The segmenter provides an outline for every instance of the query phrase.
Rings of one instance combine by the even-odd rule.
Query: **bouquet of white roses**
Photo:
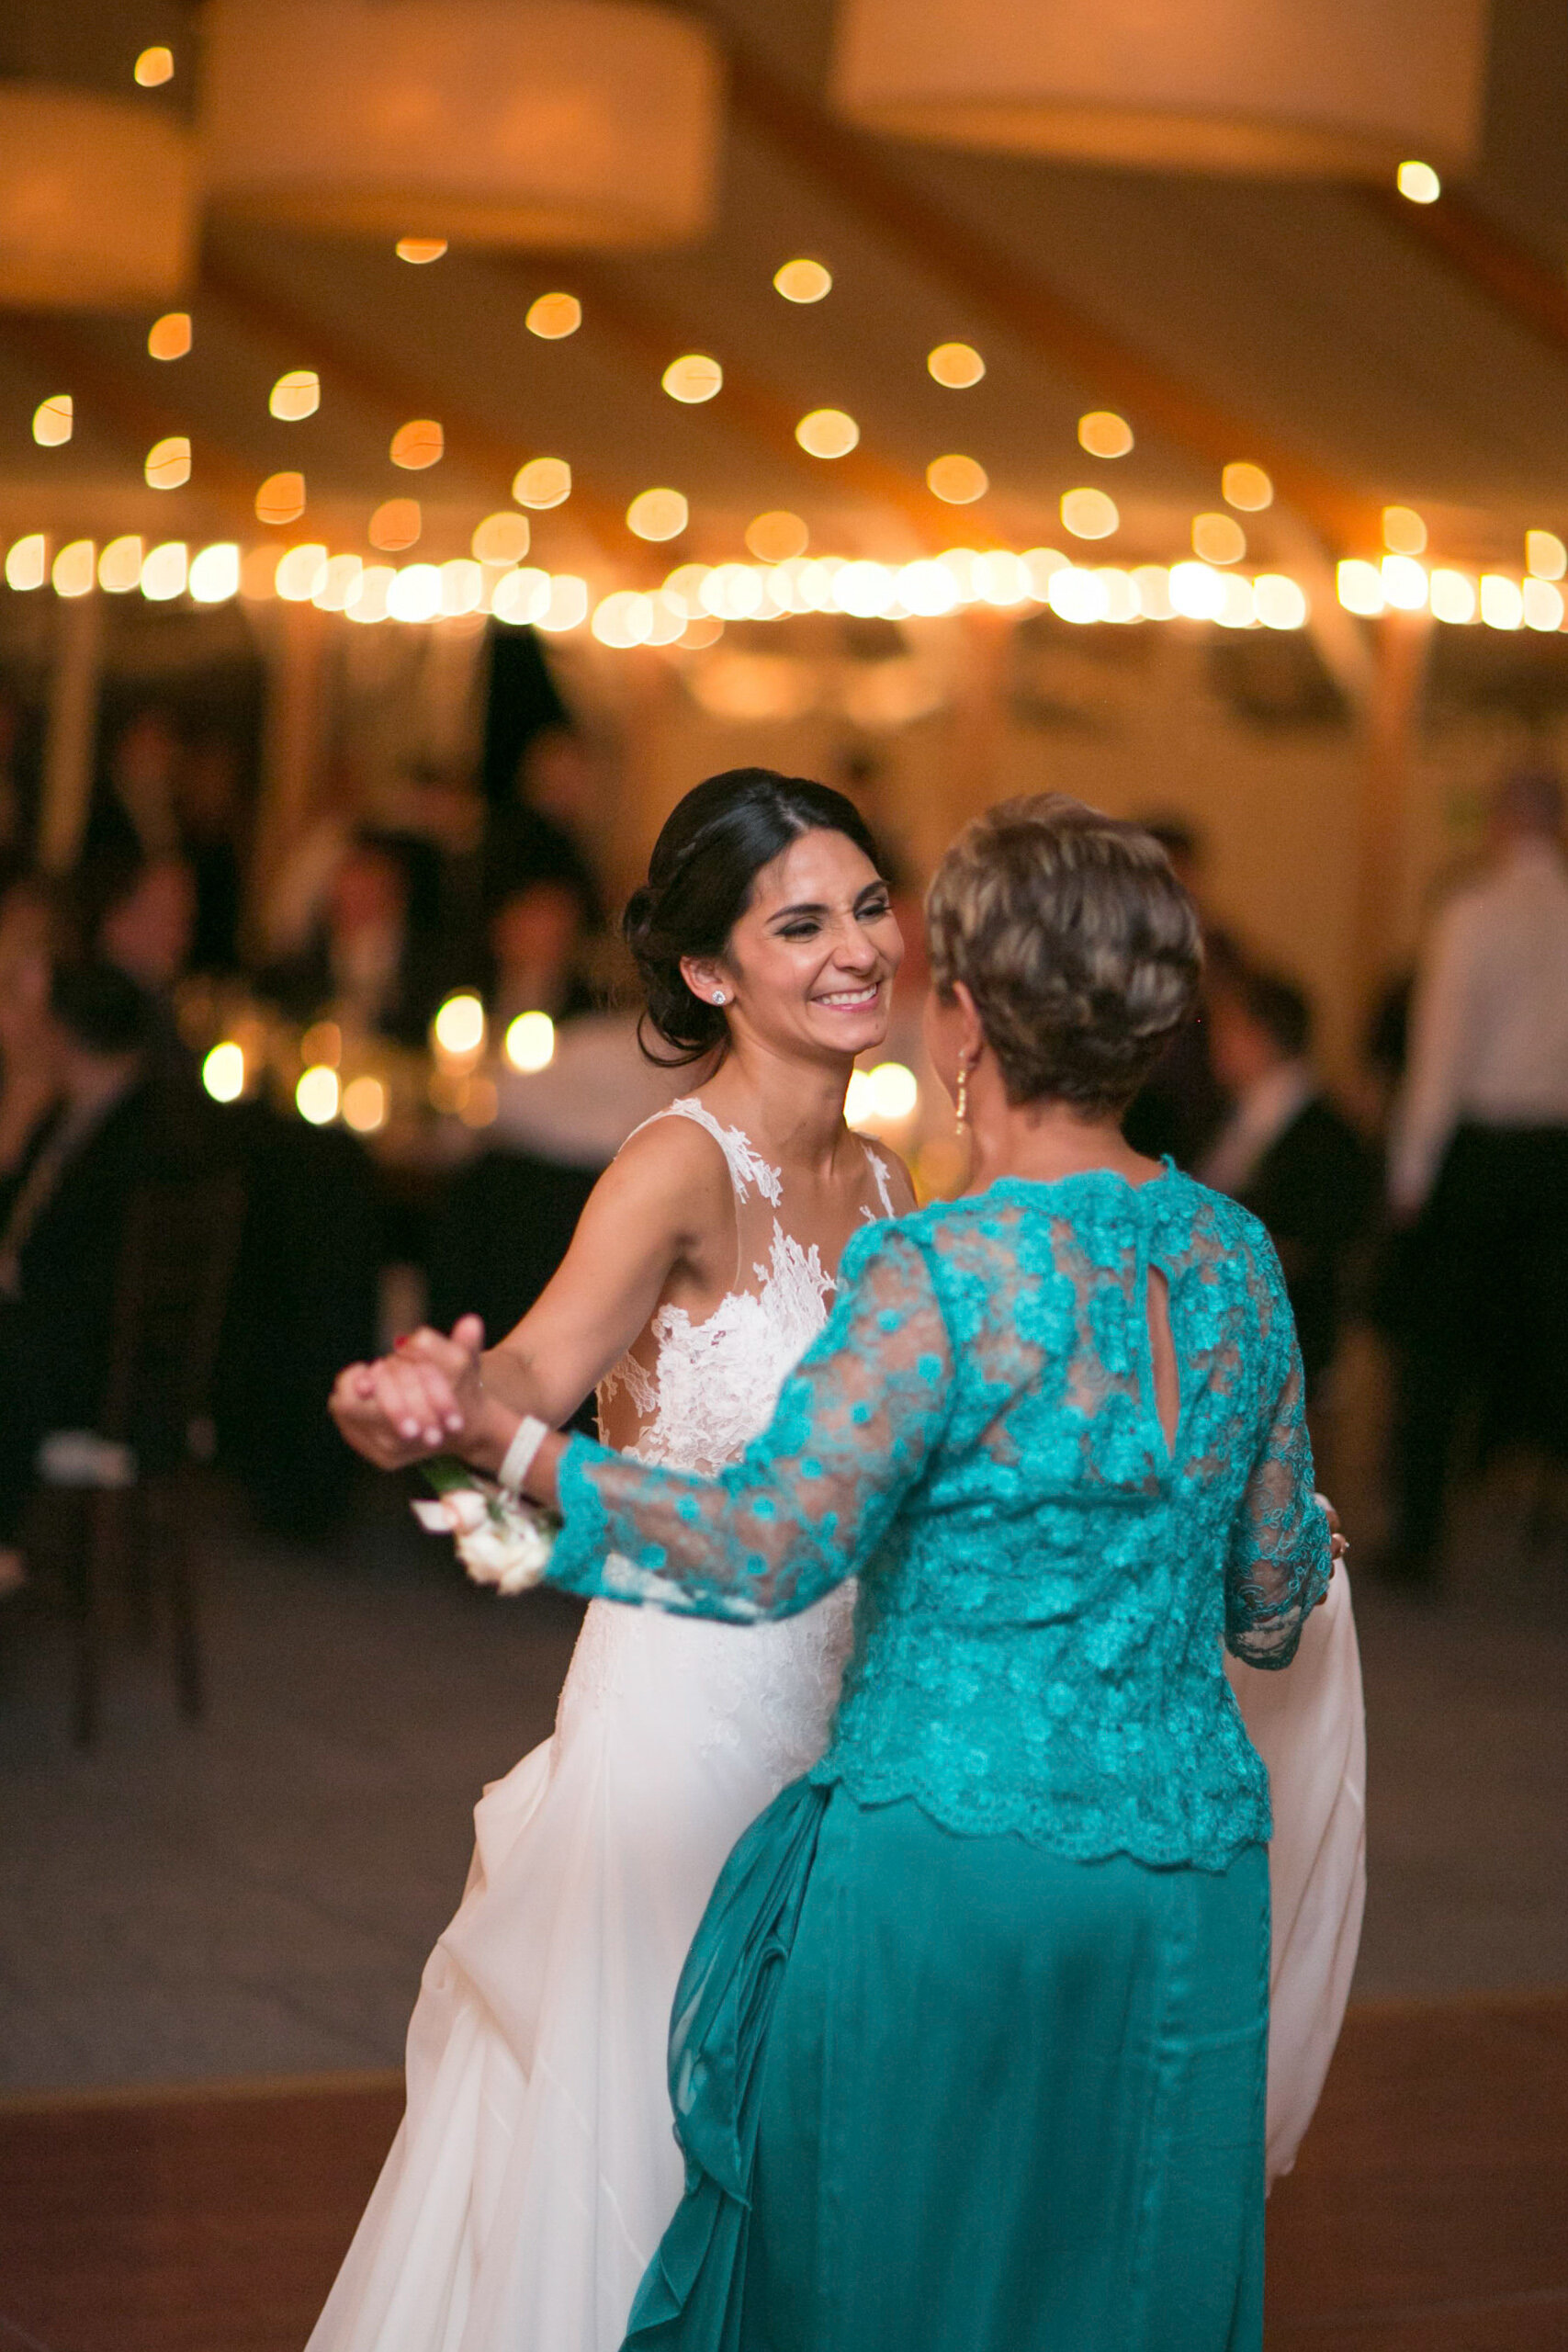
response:
[[[553,1550],[554,1528],[547,1515],[515,1492],[499,1486],[456,1461],[442,1458],[425,1464],[425,1475],[439,1498],[435,1501],[415,1500],[412,1512],[427,1532],[453,1534],[457,1554],[469,1578],[509,1596],[529,1589],[543,1580]]]

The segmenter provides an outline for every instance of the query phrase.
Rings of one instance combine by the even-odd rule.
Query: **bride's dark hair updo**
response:
[[[850,799],[820,783],[751,766],[712,775],[688,792],[667,818],[651,854],[648,882],[634,893],[626,909],[622,930],[639,973],[647,1006],[637,1035],[645,1057],[661,1067],[676,1068],[701,1059],[726,1040],[728,1030],[722,1009],[694,995],[680,970],[682,959],[719,956],[747,905],[756,876],[804,834],[817,830],[841,832],[881,871],[880,853],[863,820]],[[645,1034],[649,1025],[668,1052],[659,1051]]]

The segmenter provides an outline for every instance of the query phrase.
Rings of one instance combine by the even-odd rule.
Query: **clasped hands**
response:
[[[498,1462],[517,1419],[484,1390],[480,1363],[485,1327],[478,1315],[461,1317],[447,1336],[426,1326],[399,1340],[391,1355],[346,1366],[335,1380],[328,1408],[344,1441],[378,1468],[397,1469],[440,1453],[453,1453],[482,1468]]]

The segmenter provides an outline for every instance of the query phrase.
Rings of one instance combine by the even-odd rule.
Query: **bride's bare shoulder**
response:
[[[686,1116],[658,1116],[626,1140],[600,1182],[599,1192],[610,1193],[622,1210],[673,1213],[684,1230],[699,1230],[720,1218],[732,1219],[732,1187],[725,1154],[720,1143],[705,1127]]]

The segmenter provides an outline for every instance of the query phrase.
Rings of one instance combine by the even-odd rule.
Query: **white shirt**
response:
[[[1314,1075],[1305,1059],[1292,1059],[1275,1066],[1244,1091],[1197,1173],[1203,1183],[1235,1197],[1241,1194],[1268,1151],[1319,1091]]]
[[[1568,866],[1554,844],[1543,839],[1517,842],[1481,880],[1457,893],[1438,920],[1419,972],[1413,1007],[1409,1064],[1394,1121],[1390,1190],[1396,1207],[1412,1212],[1426,1199],[1454,1129],[1462,1122],[1502,1128],[1568,1125]]]

